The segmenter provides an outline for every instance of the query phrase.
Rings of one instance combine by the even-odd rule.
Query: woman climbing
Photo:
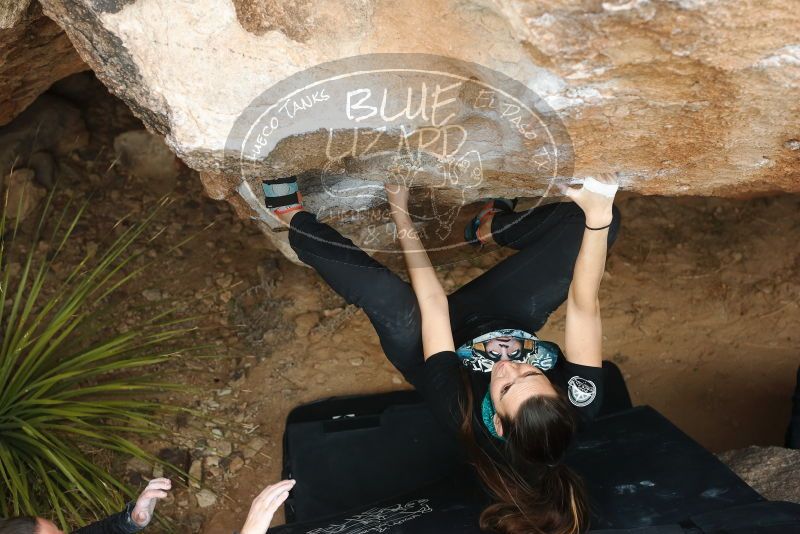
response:
[[[420,391],[443,424],[460,433],[469,449],[471,460],[494,501],[481,513],[481,529],[499,532],[579,533],[588,527],[588,509],[579,479],[562,461],[580,420],[594,418],[604,407],[604,373],[601,354],[601,327],[598,294],[608,248],[616,238],[620,216],[612,201],[617,187],[612,177],[603,175],[599,180],[588,178],[581,189],[561,188],[571,202],[558,202],[526,211],[514,212],[515,202],[497,199],[487,203],[465,229],[465,240],[478,246],[493,242],[519,251],[450,295],[445,294],[407,212],[408,189],[387,184],[386,191],[410,275],[411,286],[303,208],[295,179],[264,183],[267,209],[289,226],[289,242],[301,260],[316,270],[337,293],[364,310],[376,331],[386,356],[411,384]],[[535,336],[549,315],[567,300],[564,350]]]

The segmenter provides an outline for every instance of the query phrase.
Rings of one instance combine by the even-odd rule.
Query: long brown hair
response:
[[[474,417],[474,397],[466,369],[461,369],[467,395],[462,407],[461,437],[469,453],[471,461],[483,482],[493,497],[494,502],[482,511],[480,518],[480,529],[505,534],[578,534],[587,530],[589,514],[584,488],[580,478],[561,460],[576,430],[576,422],[573,410],[563,392],[556,386],[557,396],[533,396],[522,403],[515,418],[501,417],[505,440],[501,442],[492,439],[481,423],[479,431],[486,433],[487,440],[493,440],[496,451],[487,451],[476,442],[473,425]]]

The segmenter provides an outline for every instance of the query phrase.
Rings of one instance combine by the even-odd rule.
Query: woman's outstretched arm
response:
[[[565,337],[565,355],[570,362],[599,368],[602,364],[602,330],[600,308],[598,293],[605,266],[609,227],[612,221],[613,191],[603,194],[585,186],[579,190],[566,188],[561,190],[582,208],[585,215],[586,225],[593,228],[607,227],[600,230],[585,229],[579,253],[577,257],[567,299]],[[596,181],[615,190],[616,183],[612,175],[601,175]]]
[[[385,186],[393,219],[395,223],[412,285],[419,304],[421,314],[423,353],[426,360],[432,355],[442,351],[454,351],[454,344],[450,322],[447,296],[438,279],[408,212],[408,190],[404,185],[386,184]]]

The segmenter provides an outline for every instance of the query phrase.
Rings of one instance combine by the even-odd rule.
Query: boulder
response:
[[[612,0],[601,3],[533,0],[381,2],[374,0],[305,0],[301,2],[204,0],[185,4],[160,0],[41,0],[45,13],[63,27],[79,53],[111,91],[124,100],[151,131],[164,135],[169,146],[190,166],[199,171],[207,194],[230,202],[241,217],[260,219],[264,231],[275,226],[260,201],[259,179],[298,174],[307,205],[325,219],[340,221],[363,247],[372,238],[377,249],[392,241],[380,185],[388,177],[429,188],[414,200],[432,236],[446,241],[461,206],[487,196],[548,197],[555,181],[616,170],[623,189],[644,194],[738,197],[800,190],[800,109],[796,96],[800,87],[800,16],[792,0],[767,0],[751,3],[704,0]],[[284,235],[278,247],[288,253]]]
[[[0,7],[0,29],[8,29],[17,25],[24,17],[30,6],[30,0],[19,0],[15,2],[4,2]]]
[[[37,182],[46,186],[51,186],[56,169],[55,157],[67,155],[72,151],[84,148],[88,145],[89,135],[80,110],[64,99],[54,95],[47,94],[41,96],[14,119],[0,128],[0,173],[6,174],[19,167],[27,167],[35,171]]]
[[[130,174],[144,180],[153,191],[159,196],[169,193],[174,189],[179,172],[179,162],[164,142],[163,137],[145,130],[133,130],[117,135],[114,140],[114,148],[117,159],[122,167]]]
[[[5,177],[2,190],[2,198],[8,202],[6,215],[12,220],[20,222],[26,219],[38,206],[47,194],[45,189],[37,185],[34,181],[34,171],[30,169],[16,169]]]
[[[743,480],[767,499],[792,502],[800,504],[800,455],[800,450],[777,447],[769,447],[751,446],[745,448],[726,452],[719,455],[720,459]]]
[[[70,41],[58,25],[44,15],[39,4],[28,0],[13,0],[0,4],[0,126],[9,122],[29,105],[54,82],[71,74],[89,68],[78,55]]]

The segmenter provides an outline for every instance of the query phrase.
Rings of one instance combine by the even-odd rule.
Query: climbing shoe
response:
[[[487,217],[495,213],[503,212],[510,213],[514,211],[517,203],[517,199],[507,199],[499,198],[497,199],[492,199],[483,205],[481,209],[475,217],[469,221],[465,227],[464,234],[465,241],[473,246],[478,247],[484,244],[478,237],[477,233],[479,227]]]
[[[262,180],[262,184],[265,200],[266,207],[272,214],[279,215],[303,209],[302,199],[302,195],[299,191],[296,176],[290,176],[273,180]]]

